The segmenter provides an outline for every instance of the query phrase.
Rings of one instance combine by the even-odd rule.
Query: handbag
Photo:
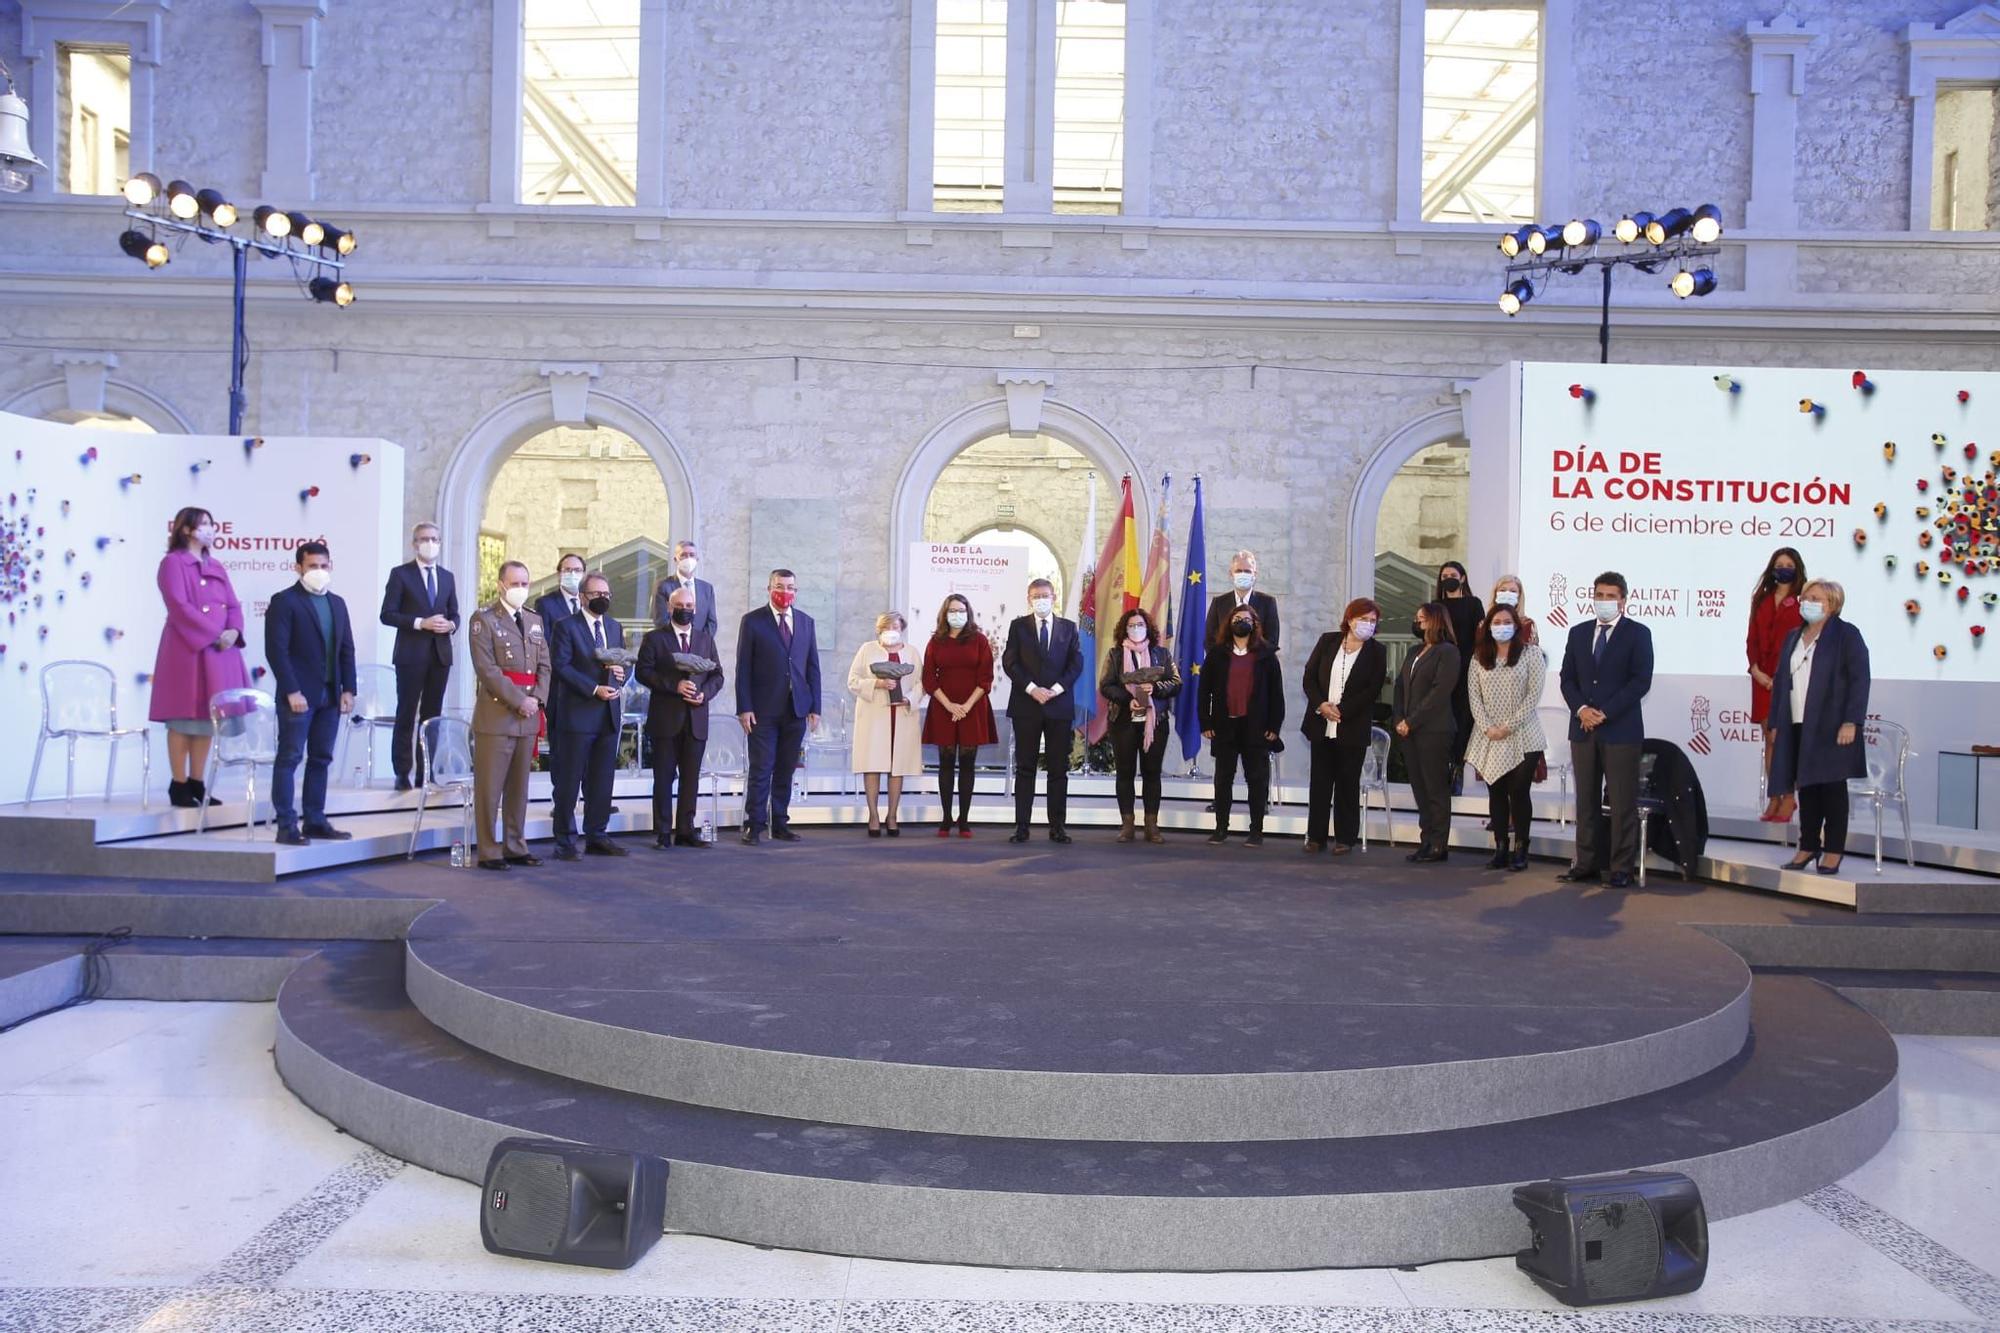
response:
[[[1533,780],[1536,784],[1545,783],[1549,775],[1545,754],[1538,753],[1536,763]]]

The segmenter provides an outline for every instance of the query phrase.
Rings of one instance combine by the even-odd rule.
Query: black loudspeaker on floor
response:
[[[613,1269],[629,1269],[662,1236],[668,1163],[660,1158],[633,1152],[518,1136],[500,1141],[493,1149],[485,1173],[481,1213],[481,1237],[487,1251],[517,1257]]]
[[[1514,1205],[1529,1217],[1532,1246],[1517,1253],[1517,1266],[1566,1305],[1580,1306],[1658,1298],[1689,1293],[1703,1285],[1708,1261],[1708,1239],[1705,1212],[1695,1182],[1680,1173],[1636,1171],[1608,1176],[1544,1181],[1515,1188]]]

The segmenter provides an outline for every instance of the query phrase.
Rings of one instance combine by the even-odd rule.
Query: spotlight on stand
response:
[[[1715,243],[1723,233],[1720,208],[1706,203],[1695,209],[1675,208],[1657,215],[1643,211],[1622,214],[1610,225],[1582,216],[1557,225],[1531,224],[1502,233],[1497,244],[1506,258],[1499,304],[1504,314],[1515,315],[1540,289],[1545,295],[1548,282],[1594,269],[1600,279],[1599,360],[1608,361],[1611,298],[1614,273],[1622,265],[1647,274],[1667,273],[1669,287],[1679,299],[1708,295],[1717,288],[1713,258],[1721,252]]]
[[[254,210],[253,220],[258,230],[273,239],[283,239],[291,233],[291,220],[285,212],[270,205],[260,205]]]
[[[238,210],[217,189],[205,188],[198,191],[196,197],[200,214],[209,218],[216,227],[226,228],[233,226],[238,221]]]
[[[1707,245],[1716,242],[1722,233],[1721,212],[1715,204],[1705,204],[1693,211],[1690,233],[1697,244]]]
[[[1707,295],[1715,291],[1716,281],[1713,271],[1706,267],[1693,270],[1680,269],[1670,281],[1670,289],[1676,297],[1683,299]]]
[[[1653,221],[1653,215],[1647,211],[1623,216],[1614,227],[1614,236],[1617,241],[1624,244],[1631,244],[1639,240],[1646,228]]]
[[[1557,229],[1531,226],[1527,228],[1526,244],[1530,253],[1537,256],[1541,255],[1546,251],[1550,237],[1557,234]]]
[[[337,254],[344,257],[352,254],[359,243],[353,232],[328,224],[322,224],[323,237],[320,243],[323,247],[332,249]]]
[[[122,251],[130,257],[141,260],[150,268],[160,268],[170,261],[171,255],[164,243],[135,229],[128,229],[119,237],[119,244]]]
[[[141,172],[128,179],[123,186],[122,193],[129,205],[138,208],[146,207],[163,193],[164,188],[159,178],[151,172]]]
[[[0,62],[0,193],[19,193],[28,189],[32,173],[48,169],[30,148],[28,107],[15,93],[10,74]]]
[[[201,211],[194,186],[183,180],[174,180],[169,183],[166,190],[167,209],[171,215],[184,221],[191,220]]]
[[[1531,283],[1523,278],[1510,284],[1498,299],[1499,308],[1507,315],[1511,317],[1518,314],[1524,305],[1534,298],[1534,289]]]
[[[322,276],[313,278],[308,285],[309,292],[314,300],[325,303],[331,303],[343,308],[352,304],[355,298],[355,294],[351,284],[329,277]]]
[[[314,247],[321,245],[324,237],[324,228],[320,224],[301,212],[290,212],[287,216],[292,234],[305,246]]]
[[[1570,248],[1579,248],[1596,244],[1601,236],[1601,226],[1597,221],[1589,219],[1574,219],[1564,225],[1561,235],[1564,246]]]
[[[1659,246],[1687,231],[1692,222],[1692,212],[1684,208],[1675,208],[1653,219],[1644,229],[1644,234],[1650,245]]]

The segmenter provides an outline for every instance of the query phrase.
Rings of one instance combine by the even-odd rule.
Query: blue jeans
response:
[[[774,829],[785,829],[789,823],[789,798],[807,727],[806,718],[785,715],[770,721],[761,715],[748,736],[749,773],[747,781],[745,825],[761,832],[767,825]]]
[[[300,823],[298,809],[294,802],[294,776],[303,756],[305,763],[303,786],[304,821],[312,825],[325,822],[325,797],[336,738],[342,717],[336,693],[331,702],[294,714],[281,695],[278,704],[279,737],[272,777],[272,801],[280,826],[291,827]]]

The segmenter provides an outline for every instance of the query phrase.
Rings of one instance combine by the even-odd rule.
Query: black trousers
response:
[[[1849,824],[1850,802],[1845,780],[1836,781],[1798,786],[1797,792],[1800,827],[1800,851],[1843,856]]]
[[[1211,754],[1215,767],[1213,790],[1217,830],[1228,831],[1232,809],[1233,786],[1237,767],[1240,759],[1248,788],[1251,830],[1261,832],[1268,804],[1270,775],[1270,743],[1248,718],[1227,718],[1220,721],[1211,742]]]
[[[425,776],[416,744],[416,729],[422,722],[440,716],[451,667],[427,655],[421,662],[398,664],[395,668],[397,684],[397,698],[391,749],[392,771],[397,779],[408,779],[421,786]]]
[[[1162,797],[1162,769],[1171,728],[1163,711],[1156,720],[1153,744],[1143,750],[1144,728],[1122,717],[1110,724],[1108,730],[1115,757],[1116,793],[1122,819],[1134,819],[1136,789],[1142,789],[1145,815],[1149,820],[1157,817]],[[1122,710],[1124,705],[1109,705]]]
[[[808,729],[807,718],[786,713],[768,721],[761,716],[749,734],[747,749],[749,772],[746,784],[745,822],[748,827],[761,832],[765,827],[784,829],[789,827],[789,806],[794,778]]]
[[[955,792],[957,803],[956,822],[962,827],[969,827],[969,816],[974,790],[974,777],[978,746],[940,746],[938,777],[940,800],[940,824],[950,824],[953,820],[952,806]]]
[[[1531,835],[1532,815],[1532,787],[1540,752],[1529,752],[1521,763],[1488,784],[1489,822],[1498,846],[1506,847],[1511,834],[1513,845],[1524,850]]]
[[[695,836],[695,816],[699,790],[699,772],[707,741],[695,736],[691,726],[683,725],[680,731],[672,735],[653,734],[651,750],[653,782],[652,802],[653,824],[656,839],[665,840],[675,833],[686,838]]]
[[[1327,840],[1330,822],[1333,842],[1350,846],[1359,842],[1361,825],[1360,778],[1368,751],[1367,745],[1342,745],[1331,739],[1311,741],[1309,797],[1305,841],[1324,844]]]
[[[1404,755],[1413,797],[1418,812],[1421,848],[1442,852],[1448,848],[1451,812],[1451,781],[1453,730],[1440,727],[1410,734],[1403,738]]]
[[[607,832],[618,750],[618,729],[609,725],[595,733],[564,732],[555,750],[553,770],[553,833],[558,846],[571,843],[576,836],[575,809],[580,790],[584,805],[583,832],[588,839],[602,838]]]
[[[1016,831],[1025,832],[1030,828],[1035,792],[1038,761],[1046,753],[1048,771],[1047,802],[1049,828],[1053,831],[1066,829],[1067,777],[1074,725],[1071,717],[1049,718],[1038,716],[1014,719],[1016,754],[1016,788],[1015,795]]]
[[[1607,743],[1588,735],[1584,740],[1572,742],[1572,765],[1577,784],[1576,828],[1577,836],[1575,865],[1581,869],[1633,873],[1639,857],[1637,803],[1642,754],[1640,742]],[[1600,834],[1600,814],[1604,807],[1609,807],[1610,846],[1608,863]]]

